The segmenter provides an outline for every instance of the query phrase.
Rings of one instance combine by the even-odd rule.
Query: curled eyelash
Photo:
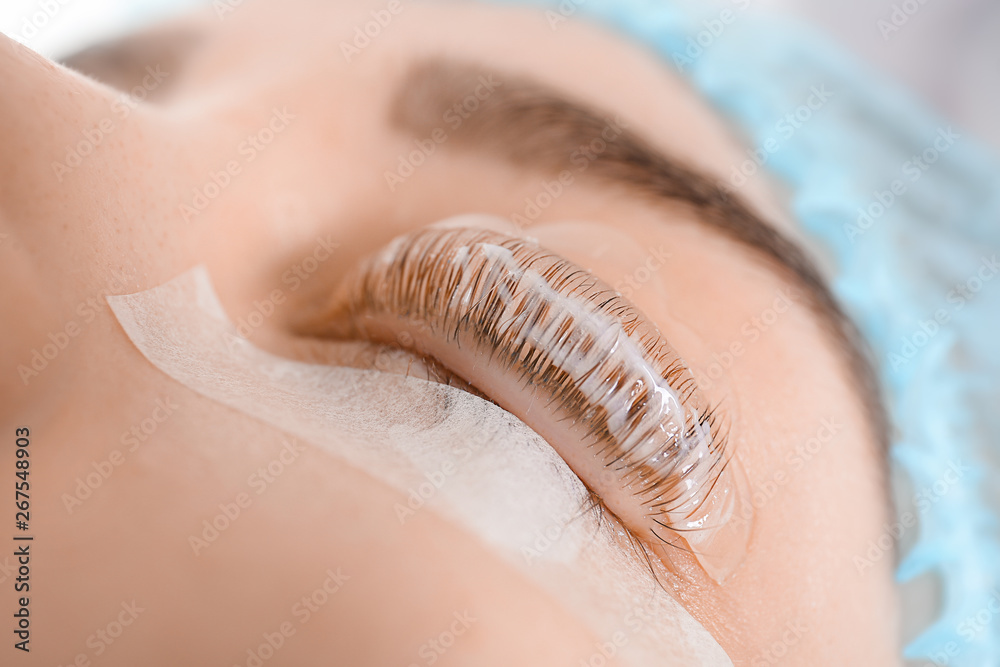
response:
[[[428,341],[463,349],[494,372],[516,377],[522,391],[543,399],[544,405],[602,467],[606,476],[580,469],[581,453],[559,451],[603,507],[632,533],[638,529],[657,542],[677,547],[677,535],[707,528],[701,513],[726,466],[726,433],[718,412],[705,404],[684,361],[636,307],[589,272],[525,239],[476,228],[429,228],[398,238],[346,280],[310,332],[342,338],[362,337],[388,343],[405,332],[419,353],[438,358]],[[632,495],[634,507],[623,502],[614,507],[602,499],[618,490]],[[469,377],[462,378],[488,395],[492,394]]]

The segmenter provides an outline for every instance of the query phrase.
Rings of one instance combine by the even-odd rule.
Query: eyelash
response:
[[[659,533],[665,529],[678,533],[684,530],[668,520],[672,513],[694,514],[705,501],[723,466],[727,439],[717,410],[702,404],[689,370],[656,330],[627,300],[580,268],[524,240],[484,230],[459,228],[430,229],[397,239],[343,286],[321,319],[320,333],[348,339],[359,334],[373,340],[386,337],[365,324],[380,317],[391,318],[415,340],[425,334],[444,337],[453,345],[462,345],[468,338],[489,356],[487,364],[497,364],[501,373],[517,374],[522,388],[541,390],[555,411],[574,425],[585,424],[587,449],[597,448],[604,468],[611,471],[620,486],[639,486],[630,490],[643,508],[649,534],[661,543],[682,548]],[[627,532],[634,547],[636,534],[601,498],[585,474],[576,473],[591,492],[591,506],[604,521],[610,513]],[[575,297],[567,302],[576,312],[558,312],[555,307],[559,295]],[[609,319],[619,327],[606,328]]]

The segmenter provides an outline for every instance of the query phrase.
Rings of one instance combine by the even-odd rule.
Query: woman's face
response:
[[[637,304],[690,367],[705,401],[726,418],[729,454],[743,473],[754,514],[746,555],[721,585],[684,549],[664,550],[662,584],[728,653],[735,665],[891,664],[897,659],[891,552],[870,558],[888,520],[883,459],[864,390],[809,283],[782,264],[784,236],[797,234],[766,181],[754,177],[733,192],[778,231],[777,240],[719,219],[717,209],[671,192],[648,194],[667,164],[688,164],[709,177],[699,187],[725,181],[746,156],[721,123],[659,60],[619,38],[564,14],[461,3],[323,2],[225,4],[131,43],[117,58],[81,57],[79,64],[149,100],[122,100],[119,92],[40,58],[5,38],[0,47],[1,208],[4,433],[25,425],[32,431],[32,642],[27,664],[255,664],[250,651],[288,622],[294,631],[266,664],[594,665],[605,637],[473,536],[430,510],[401,525],[396,508],[407,496],[307,443],[289,454],[282,431],[193,393],[152,366],[131,344],[103,297],[154,288],[199,263],[206,265],[226,311],[253,343],[282,356],[301,357],[305,346],[295,327],[359,261],[397,236],[462,213],[490,213],[602,279]],[[188,540],[241,493],[253,500],[233,523],[201,552]],[[625,144],[670,157],[661,170],[617,162]],[[299,603],[325,584],[339,590],[314,609]],[[511,113],[525,96],[548,114]],[[8,480],[14,473],[12,455],[0,463]],[[266,472],[274,460],[284,461],[279,477]]]

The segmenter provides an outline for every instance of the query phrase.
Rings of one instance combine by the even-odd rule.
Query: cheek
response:
[[[311,454],[305,465],[289,471],[288,483],[260,498],[269,505],[249,527],[245,553],[255,554],[254,561],[289,563],[289,553],[297,554],[285,588],[296,593],[287,604],[277,606],[297,631],[293,649],[304,657],[336,654],[345,664],[428,664],[432,657],[440,665],[475,662],[485,655],[509,664],[558,664],[570,655],[574,663],[587,657],[596,639],[548,596],[496,556],[483,542],[423,506],[400,524],[399,508],[409,506],[410,498],[329,457]],[[337,593],[327,596],[315,593],[329,568],[349,577]]]

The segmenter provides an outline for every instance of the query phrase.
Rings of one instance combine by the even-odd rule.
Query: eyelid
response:
[[[682,538],[708,573],[720,582],[742,559],[749,530],[748,522],[731,521],[740,492],[735,467],[725,456],[725,434],[718,416],[699,394],[689,369],[652,323],[637,308],[591,273],[526,239],[478,228],[436,227],[401,236],[356,268],[304,333],[388,343],[403,339],[416,351],[433,358],[524,421],[546,439],[588,487],[629,531],[648,543],[674,545]]]

